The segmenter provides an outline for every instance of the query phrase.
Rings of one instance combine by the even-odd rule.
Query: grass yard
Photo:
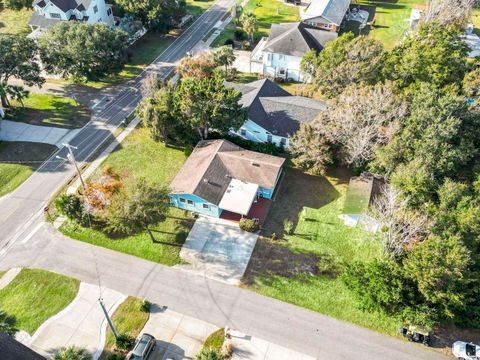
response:
[[[64,309],[67,305],[71,303],[76,296],[79,288],[79,281],[62,275],[42,270],[34,269],[23,269],[4,289],[0,290],[0,308],[16,318],[16,326],[32,335],[44,321]]]
[[[0,33],[19,34],[27,34],[31,31],[28,25],[28,23],[32,14],[32,9],[23,9],[19,11],[4,9],[0,7]]]
[[[51,94],[30,93],[28,97],[24,100],[24,109],[17,101],[11,104],[15,107],[7,112],[7,118],[11,120],[23,122],[33,125],[38,125],[58,127],[71,129],[83,127],[90,119],[90,113],[88,109],[71,98],[58,96]]]
[[[199,17],[202,13],[206,11],[215,1],[216,0],[187,0],[187,13],[191,15],[195,18]]]
[[[373,29],[369,30],[366,28],[362,30],[362,34],[366,34],[382,42],[387,49],[393,48],[403,37],[405,33],[409,28],[409,21],[411,10],[414,5],[421,5],[425,4],[425,0],[400,0],[396,1],[364,0],[358,0],[354,3],[359,4],[362,9],[370,12],[369,22],[375,19]],[[358,35],[358,23],[352,22],[348,22],[345,31],[352,31]]]
[[[0,197],[14,190],[27,179],[42,162],[48,158],[57,150],[57,146],[42,143],[20,142],[0,142]],[[26,163],[15,163],[15,162],[31,161]]]
[[[72,222],[67,222],[59,229],[66,235],[72,238],[167,265],[174,265],[181,262],[179,255],[180,250],[193,223],[192,219],[188,212],[172,207],[165,222],[150,227],[157,241],[153,244],[147,232],[134,235],[113,239],[103,232],[92,228],[84,228]],[[183,151],[173,148],[165,148],[164,145],[151,139],[146,129],[136,129],[127,137],[120,147],[107,158],[102,167],[109,166],[123,177],[132,176],[139,178],[144,178],[153,185],[169,185],[186,159]]]
[[[220,351],[221,348],[225,340],[225,330],[224,328],[220,328],[208,336],[203,345],[203,349],[208,349],[212,348],[218,351]]]
[[[116,329],[119,334],[127,333],[134,339],[138,336],[148,320],[149,314],[146,312],[141,311],[142,300],[129,296],[117,309],[112,316],[112,320]],[[99,360],[104,360],[108,359],[114,351],[115,339],[109,327],[108,326],[106,341],[104,350]]]
[[[245,285],[261,294],[272,297],[340,319],[392,335],[397,334],[397,320],[381,313],[363,311],[351,292],[339,277],[343,267],[348,265],[350,261],[369,261],[382,255],[382,250],[379,244],[372,239],[372,235],[359,229],[344,226],[338,215],[342,213],[344,201],[350,175],[346,170],[339,170],[326,177],[316,177],[305,174],[298,170],[287,168],[275,202],[272,207],[264,228],[256,246],[244,278]],[[290,218],[294,224],[294,235],[284,235],[282,222],[286,218]],[[270,240],[272,232],[281,240]]]

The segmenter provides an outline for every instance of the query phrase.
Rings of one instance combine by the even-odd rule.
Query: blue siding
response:
[[[170,194],[171,204],[175,207],[195,212],[214,217],[220,217],[222,210],[215,205],[210,203],[199,197],[191,194]],[[181,203],[180,199],[184,199],[186,201]],[[204,204],[209,206],[207,208],[204,207]],[[193,204],[188,204],[190,200]]]
[[[287,148],[289,142],[288,138],[275,135],[270,133],[256,123],[249,119],[241,126],[241,128],[236,132],[234,134],[241,137],[254,142],[268,142],[268,138],[269,134],[272,137],[270,142],[274,143],[278,146],[281,146],[281,140],[284,139],[285,143],[284,147]],[[244,130],[244,134],[242,134],[242,130]]]

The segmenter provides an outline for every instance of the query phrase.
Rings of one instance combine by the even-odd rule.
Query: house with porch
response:
[[[300,64],[303,57],[307,52],[313,49],[318,53],[323,50],[327,42],[334,40],[338,37],[338,33],[325,31],[310,27],[302,22],[297,22],[293,23],[288,23],[272,24],[270,34],[267,39],[263,38],[252,52],[252,61],[261,63],[262,72],[264,76],[270,77],[275,79],[279,78],[285,80],[302,81],[309,80],[300,70]]]
[[[112,5],[106,4],[104,0],[34,0],[32,5],[34,11],[28,25],[35,31],[31,34],[38,34],[47,29],[62,21],[79,21],[91,24],[102,23],[110,27],[115,25],[114,17],[112,11]]]
[[[338,32],[345,17],[349,10],[351,0],[312,0],[301,16],[302,22],[312,27],[331,32]]]
[[[243,94],[240,102],[247,110],[248,118],[242,126],[236,131],[232,131],[232,133],[245,139],[255,142],[268,142],[284,148],[288,148],[290,139],[288,138],[297,132],[302,122],[306,123],[310,122],[318,116],[320,112],[326,109],[326,103],[322,101],[300,96],[294,96],[270,80],[264,79],[245,84],[225,83],[227,87],[232,87]]]
[[[273,195],[282,173],[282,167],[285,159],[278,157],[246,150],[226,140],[207,140],[199,142],[173,181],[170,186],[171,190],[170,199],[173,206],[201,214],[218,218],[226,215],[230,218],[235,214],[238,219],[245,216],[251,218],[259,218],[267,213],[257,214],[258,210],[265,207],[265,202],[269,202]]]

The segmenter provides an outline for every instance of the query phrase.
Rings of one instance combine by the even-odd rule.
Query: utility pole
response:
[[[102,298],[99,298],[99,302],[106,319],[109,325],[116,340],[118,340],[118,335],[112,321],[109,316],[104,304]]]
[[[67,158],[74,164],[76,169],[84,191],[85,193],[86,188],[85,183],[77,163],[72,149],[76,149],[78,148],[67,143],[62,144],[67,148],[69,153],[68,152]]]

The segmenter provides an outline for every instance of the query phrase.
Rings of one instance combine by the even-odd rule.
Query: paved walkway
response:
[[[14,141],[35,142],[55,145],[60,148],[63,143],[67,143],[77,135],[80,129],[76,129],[72,130],[55,127],[31,125],[29,124],[7,120],[2,120],[0,127],[0,140],[9,141]]]
[[[258,234],[251,233],[244,231],[239,228],[238,224],[227,220],[202,216],[197,219],[188,236],[184,244],[180,253],[181,258],[190,264],[177,266],[183,269],[195,272],[201,275],[230,284],[238,285],[246,269],[257,240]]]
[[[20,273],[21,269],[22,268],[13,268],[9,270],[0,278],[0,290],[4,288]]]
[[[71,304],[67,306],[64,310],[47,320],[35,333],[30,340],[28,339],[26,345],[44,356],[50,357],[56,353],[61,347],[73,345],[87,349],[91,354],[95,354],[94,358],[98,358],[103,350],[105,341],[105,333],[107,324],[105,318],[98,301],[100,293],[99,286],[81,282],[78,294]],[[102,297],[110,316],[126,297],[122,294],[116,291],[102,287]]]
[[[70,276],[91,283],[96,283],[100,277],[102,285],[122,293],[144,298],[178,312],[210,323],[220,327],[226,326],[319,359],[394,360],[416,359],[429,360],[449,358],[444,355],[422,346],[391,337],[286,303],[260,295],[248,290],[226,284],[174,268],[164,266],[128,255],[69,239],[59,234],[51,225],[41,225],[24,238],[17,241],[7,254],[0,255],[0,271],[13,267],[26,266],[45,269]]]

